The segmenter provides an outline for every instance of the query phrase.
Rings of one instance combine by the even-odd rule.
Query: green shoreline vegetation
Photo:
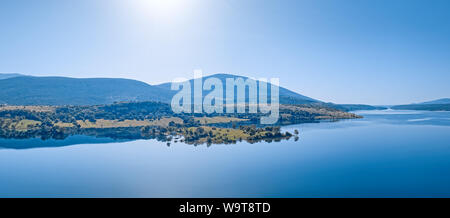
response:
[[[288,132],[282,133],[279,126],[300,123],[318,122],[322,120],[332,120],[362,118],[354,114],[331,108],[315,105],[280,105],[280,118],[278,123],[272,126],[261,126],[257,124],[262,114],[239,113],[231,114],[176,114],[172,112],[170,105],[158,102],[125,102],[108,105],[84,106],[0,106],[0,138],[17,138],[22,139],[39,137],[43,139],[63,139],[71,135],[89,135],[99,137],[108,137],[116,139],[155,139],[169,143],[183,142],[189,144],[229,144],[244,141],[252,143],[260,141],[278,141],[294,137],[298,141],[298,130],[293,134]]]

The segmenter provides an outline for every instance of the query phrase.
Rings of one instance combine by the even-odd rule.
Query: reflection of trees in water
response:
[[[236,144],[237,142],[246,141],[250,143],[254,143],[263,141],[268,143],[277,142],[295,136],[288,132],[284,133],[280,133],[280,127],[270,127],[258,128],[254,125],[250,126],[242,126],[238,128],[251,137],[232,139],[223,136],[218,137],[210,131],[204,131],[203,127],[194,127],[197,129],[193,132],[186,127],[174,126],[165,127],[157,126],[133,127],[101,128],[79,128],[75,127],[69,128],[65,128],[57,127],[34,129],[24,131],[8,130],[0,129],[0,138],[9,139],[26,139],[39,138],[42,140],[64,140],[71,136],[78,135],[91,136],[97,138],[109,138],[115,140],[127,140],[150,139],[155,139],[161,142],[167,142],[168,147],[172,143],[176,143],[180,142],[193,145],[208,144],[206,145],[219,144]],[[254,134],[262,131],[265,134]],[[298,140],[297,133],[294,140]],[[229,132],[229,128],[223,131]]]
[[[8,139],[19,139],[40,138],[43,140],[53,139],[58,140],[63,140],[72,135],[82,135],[100,137],[106,137],[114,139],[149,139],[158,138],[150,135],[143,135],[140,127],[125,127],[121,128],[113,128],[91,129],[60,128],[43,129],[35,130],[20,131],[8,130],[4,130],[0,129],[0,137]]]

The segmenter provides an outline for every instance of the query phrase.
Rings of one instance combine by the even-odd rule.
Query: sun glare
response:
[[[135,0],[136,6],[141,12],[150,17],[154,19],[158,19],[171,20],[180,16],[181,16],[186,6],[186,0]]]

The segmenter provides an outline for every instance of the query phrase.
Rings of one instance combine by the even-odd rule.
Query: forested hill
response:
[[[283,104],[305,104],[316,103],[320,102],[320,101],[297,93],[282,87],[279,87],[280,103]],[[215,74],[213,75],[204,77],[203,79],[205,80],[213,77],[218,79],[222,82],[223,86],[223,90],[224,96],[223,96],[225,99],[226,87],[226,79],[229,78],[237,79],[238,78],[242,78],[245,80],[249,79],[248,77],[229,74]],[[164,83],[162,84],[156,86],[158,87],[170,91],[171,85],[171,83],[167,82],[169,83]],[[195,80],[189,80],[192,88]],[[270,92],[268,92],[268,97],[270,100]],[[237,99],[236,97],[237,93],[235,91],[235,99]],[[248,96],[246,96],[246,101],[248,101]],[[267,89],[270,90],[270,84]],[[204,95],[208,94],[206,92]],[[258,84],[258,81],[255,82]]]
[[[0,104],[19,105],[88,105],[109,104],[120,101],[170,101],[171,97],[166,91],[139,81],[126,79],[95,78],[93,79],[81,79],[61,77],[35,77],[23,76],[0,80]]]

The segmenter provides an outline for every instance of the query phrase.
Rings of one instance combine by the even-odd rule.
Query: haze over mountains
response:
[[[151,85],[137,80],[110,78],[90,78],[84,79],[64,77],[41,77],[25,76],[18,74],[0,74],[0,104],[17,105],[87,105],[110,104],[115,102],[128,101],[156,101],[170,103],[172,96],[178,91],[172,91],[170,88],[171,83],[165,83],[158,85]],[[301,104],[319,102],[319,101],[299,94],[284,88],[280,87],[280,103]],[[225,85],[225,79],[241,77],[247,80],[247,77],[224,74],[217,74],[203,78],[215,77],[221,79]],[[189,81],[193,84],[193,80]]]

